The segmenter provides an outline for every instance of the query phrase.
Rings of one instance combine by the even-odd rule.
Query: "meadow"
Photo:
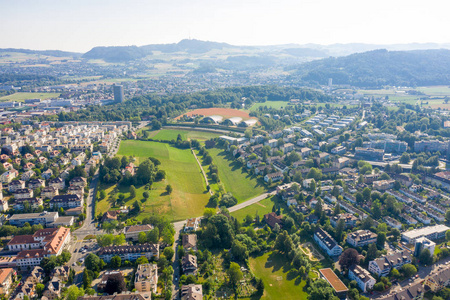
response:
[[[272,209],[275,202],[273,198],[274,197],[272,197],[264,199],[257,203],[255,203],[237,211],[232,212],[231,215],[237,219],[238,220],[242,222],[247,215],[251,215],[254,219],[257,213],[260,218],[260,220],[263,220],[263,216],[268,213],[272,212]]]
[[[239,203],[262,194],[267,191],[261,180],[243,170],[239,163],[233,159],[230,154],[222,149],[212,148],[207,151],[211,155],[213,163],[218,167],[219,173],[219,177],[224,186],[226,192],[231,192],[238,202]]]
[[[12,101],[23,102],[24,100],[33,99],[39,99],[44,100],[54,98],[58,98],[60,95],[60,93],[42,93],[22,92],[16,92],[16,93],[9,95],[1,97],[0,98],[0,102],[8,101]]]
[[[308,295],[303,289],[305,287],[306,281],[298,278],[296,270],[292,270],[290,263],[286,260],[284,255],[277,252],[268,252],[261,256],[257,257],[251,257],[249,260],[250,268],[255,276],[262,279],[265,287],[262,299],[274,300],[279,299],[307,299]]]
[[[203,141],[220,136],[220,134],[212,132],[202,131],[187,130],[177,129],[161,129],[163,130],[154,131],[150,132],[149,137],[153,139],[164,140],[176,140],[179,133],[183,140],[191,140],[195,139],[199,141]]]
[[[288,106],[289,101],[268,101],[264,102],[259,102],[254,104],[250,107],[250,111],[257,111],[259,107],[263,107],[265,106],[277,109]]]
[[[155,182],[149,191],[150,197],[145,202],[142,195],[145,190],[145,186],[137,187],[136,198],[130,198],[128,188],[116,187],[117,186],[106,187],[107,194],[111,193],[113,189],[118,188],[118,192],[126,194],[126,206],[131,205],[137,200],[142,201],[142,210],[136,219],[140,220],[154,213],[167,216],[171,220],[175,221],[185,219],[189,217],[201,216],[210,196],[206,189],[206,185],[202,176],[201,171],[190,149],[180,149],[173,147],[168,144],[148,141],[127,140],[122,142],[119,149],[118,156],[134,156],[136,165],[149,157],[154,157],[161,161],[159,168],[166,172],[166,179],[160,182]],[[110,205],[106,199],[97,203],[96,211],[96,215],[109,209]],[[173,189],[171,194],[166,193],[165,188],[169,183]]]

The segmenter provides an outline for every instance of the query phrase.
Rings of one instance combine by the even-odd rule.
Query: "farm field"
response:
[[[39,99],[43,100],[52,98],[56,98],[60,96],[60,93],[42,93],[22,92],[18,92],[13,94],[1,97],[0,98],[0,102],[7,101],[12,101],[23,102],[24,100],[31,99]]]
[[[200,170],[194,157],[189,149],[178,149],[165,143],[130,140],[122,141],[119,149],[118,156],[135,156],[137,165],[142,161],[149,157],[154,157],[161,161],[160,169],[166,171],[166,179],[161,182],[156,182],[152,185],[152,189],[148,191],[150,195],[149,199],[142,203],[142,210],[137,218],[141,220],[153,213],[165,215],[171,220],[182,220],[188,217],[199,216],[203,215],[203,210],[209,199],[209,195],[206,191],[206,186]],[[130,199],[128,189],[119,188],[119,192],[124,193],[126,197],[127,205],[132,205],[134,201],[143,199],[142,194],[146,189],[143,187],[137,187],[136,198]],[[173,192],[169,195],[165,192],[165,188],[168,183],[172,186]],[[97,211],[104,209],[109,204],[97,203]],[[111,192],[114,187],[111,187],[107,192]]]
[[[179,119],[184,115],[188,116],[199,115],[207,116],[218,115],[224,117],[222,118],[240,117],[245,120],[251,118],[247,112],[245,111],[235,109],[225,108],[203,108],[201,109],[196,109],[192,111],[186,113],[175,118],[175,120]]]
[[[179,133],[183,140],[190,140],[195,139],[199,141],[203,141],[220,136],[220,134],[212,132],[200,131],[189,130],[175,129],[162,129],[158,131],[154,131],[150,132],[149,136],[154,139],[163,140],[176,140]]]
[[[239,203],[257,196],[267,191],[263,183],[258,181],[256,177],[252,176],[248,173],[243,171],[238,162],[227,158],[230,154],[221,149],[213,148],[211,149],[207,149],[212,158],[213,163],[218,167],[219,171],[218,175],[224,186],[226,192],[231,192],[238,202]]]
[[[265,287],[264,294],[261,299],[275,300],[282,299],[307,299],[308,295],[303,289],[307,281],[302,280],[298,277],[296,271],[291,269],[290,263],[286,261],[284,255],[274,252],[268,252],[261,256],[257,257],[251,257],[249,260],[250,268],[255,276],[262,279]]]
[[[265,106],[277,109],[288,106],[289,101],[268,101],[264,102],[258,103],[253,104],[250,108],[250,111],[257,111],[259,107],[263,107]]]
[[[247,215],[251,215],[253,218],[257,213],[260,217],[260,220],[262,220],[264,215],[273,211],[272,210],[274,203],[273,197],[271,197],[263,200],[259,202],[246,207],[240,210],[231,213],[231,215],[237,219],[242,222]]]

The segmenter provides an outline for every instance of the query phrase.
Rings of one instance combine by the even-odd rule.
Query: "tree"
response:
[[[423,264],[428,265],[432,263],[433,261],[433,257],[430,252],[429,249],[423,249],[419,255],[419,261]]]
[[[138,243],[143,244],[147,242],[147,236],[145,232],[140,232],[138,236]]]
[[[335,237],[337,242],[340,243],[342,240],[342,235],[346,225],[345,226],[345,221],[342,219],[340,219],[337,224],[336,226],[335,233]]]
[[[376,244],[372,243],[371,243],[368,248],[367,254],[366,256],[366,260],[364,261],[368,262],[376,258],[377,254],[377,249]]]
[[[130,198],[135,198],[136,196],[136,189],[134,185],[131,185],[130,188]]]
[[[144,193],[143,191],[143,197],[146,201],[149,197],[149,194],[146,190]]]
[[[114,268],[120,268],[121,266],[121,261],[122,263],[120,256],[115,255],[117,256],[112,257],[110,263],[111,267]]]
[[[172,259],[174,255],[174,249],[171,247],[166,247],[163,252],[164,256],[168,259],[166,260],[172,260]]]
[[[125,281],[123,276],[121,272],[117,273],[116,273],[109,275],[105,286],[104,291],[110,295],[114,294],[115,293],[121,293],[121,292],[126,290],[126,286]]]
[[[84,290],[83,288],[79,288],[75,285],[72,285],[67,289],[66,300],[77,300],[79,296],[80,297],[84,296]]]
[[[348,248],[343,252],[339,258],[339,263],[342,269],[349,269],[352,265],[357,264],[359,264],[359,254],[357,250],[352,248]]]
[[[385,287],[384,283],[383,282],[379,282],[375,284],[373,288],[375,291],[379,291],[380,292],[384,291]]]
[[[159,235],[159,231],[158,227],[155,227],[155,228],[147,233],[147,241],[150,243],[154,244],[158,242],[160,237]]]
[[[144,264],[148,264],[149,262],[148,260],[145,256],[141,256],[136,260],[136,264],[139,265]]]
[[[230,284],[235,292],[236,292],[238,285],[239,281],[243,278],[243,274],[238,264],[234,262],[231,262],[229,269],[228,268],[227,272],[229,279]]]
[[[37,283],[35,289],[39,299],[40,298],[41,298],[45,288],[45,285],[41,283]]]
[[[379,247],[384,247],[384,246],[386,239],[386,233],[384,232],[379,232],[377,238],[377,245],[381,246]]]
[[[167,194],[171,194],[173,190],[172,186],[170,184],[166,186],[166,190]]]
[[[400,160],[399,160],[401,164],[407,164],[409,163],[411,159],[409,154],[406,152],[404,152],[400,158]]]
[[[58,265],[57,257],[55,256],[51,256],[49,257],[45,257],[41,260],[40,265],[41,267],[48,276]]]
[[[113,244],[116,245],[122,245],[126,243],[125,235],[123,234],[118,235],[114,236],[114,239]]]
[[[410,277],[414,276],[417,272],[417,270],[415,266],[411,264],[404,264],[401,269],[405,276],[406,277]]]
[[[312,300],[331,300],[340,299],[334,296],[334,291],[328,283],[328,282],[323,279],[317,279],[312,283],[310,288],[308,290],[309,298],[307,299]]]
[[[234,257],[236,259],[240,261],[244,261],[248,258],[248,254],[247,247],[243,243],[236,239],[233,242],[231,249],[231,253]]]
[[[99,272],[100,271],[104,268],[105,264],[98,256],[92,253],[89,253],[86,258],[85,261],[85,265],[87,269],[95,272]]]

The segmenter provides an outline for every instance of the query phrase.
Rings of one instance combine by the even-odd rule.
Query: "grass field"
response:
[[[285,259],[284,255],[274,252],[269,252],[261,256],[254,258],[250,258],[250,267],[255,276],[262,279],[265,287],[262,299],[278,300],[279,299],[307,299],[308,295],[303,289],[307,281],[302,280],[298,277],[296,271],[291,269],[290,263]]]
[[[253,104],[250,108],[250,111],[254,111],[258,110],[259,107],[263,107],[265,106],[277,109],[283,108],[287,106],[289,102],[285,101],[268,101],[261,103],[257,103]]]
[[[197,163],[194,157],[189,149],[181,150],[164,143],[130,140],[122,141],[119,149],[118,156],[127,156],[134,155],[136,159],[137,164],[149,157],[154,157],[161,161],[159,168],[166,171],[166,180],[154,183],[149,191],[151,197],[146,201],[142,203],[143,209],[137,219],[142,219],[153,213],[165,215],[172,220],[182,220],[188,217],[201,216],[205,206],[209,199],[209,195],[206,191],[205,183]],[[142,194],[145,190],[144,187],[137,187],[137,195],[136,199],[127,199],[126,205],[132,205],[135,200],[143,200]],[[101,209],[108,209],[108,203],[102,203],[103,199],[97,206],[97,215]],[[168,183],[173,187],[173,191],[169,196],[165,192],[165,188]],[[119,189],[119,192],[124,193],[126,197],[130,197],[127,190]],[[109,192],[115,187],[111,187],[106,191]]]
[[[56,98],[60,96],[60,93],[40,93],[22,92],[18,92],[13,94],[1,97],[0,98],[0,102],[3,101],[12,101],[23,102],[24,100],[31,99],[39,99],[43,100],[52,98]]]
[[[219,168],[219,177],[224,186],[226,192],[231,192],[238,201],[239,203],[257,196],[267,191],[263,183],[258,181],[256,177],[252,176],[248,173],[243,171],[238,162],[232,160],[230,154],[221,149],[213,148],[207,150],[213,159],[213,163]]]
[[[212,132],[200,131],[187,130],[177,129],[162,129],[162,130],[150,132],[149,136],[154,139],[165,140],[176,140],[179,133],[183,140],[190,140],[195,139],[201,141],[203,141],[220,136],[220,134]]]
[[[263,200],[259,202],[246,207],[240,210],[231,213],[232,216],[236,218],[240,221],[242,222],[244,218],[248,215],[255,217],[257,213],[260,217],[260,220],[262,220],[264,215],[271,212],[273,207],[274,203],[273,197],[270,197]]]

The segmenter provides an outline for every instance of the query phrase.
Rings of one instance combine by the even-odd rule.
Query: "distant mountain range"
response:
[[[57,57],[71,57],[78,58],[82,56],[82,53],[70,52],[58,50],[32,50],[28,49],[8,48],[0,48],[0,54],[6,52],[13,52],[17,53],[34,54],[43,55]]]

